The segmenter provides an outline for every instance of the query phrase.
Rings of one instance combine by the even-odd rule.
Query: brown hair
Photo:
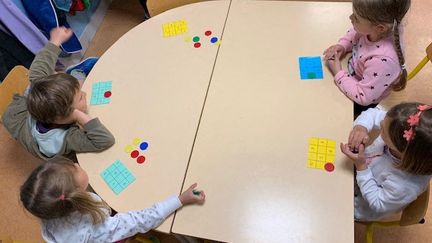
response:
[[[363,18],[364,18],[375,24],[393,24],[393,35],[394,45],[399,61],[402,70],[397,83],[393,84],[393,91],[399,91],[403,90],[406,86],[407,80],[407,72],[405,66],[405,60],[403,52],[401,47],[400,40],[399,26],[403,18],[409,9],[411,2],[410,0],[353,0],[353,7],[356,13]]]
[[[70,75],[63,73],[57,73],[35,81],[31,85],[29,93],[27,97],[27,108],[32,117],[38,121],[50,124],[54,122],[56,118],[63,118],[68,116],[72,113],[74,109],[72,106],[75,95],[80,88],[80,85],[77,79]]]
[[[46,162],[35,169],[21,187],[20,192],[20,198],[23,205],[30,213],[39,218],[44,219],[52,219],[65,217],[77,211],[83,214],[90,214],[94,224],[102,222],[108,214],[102,209],[107,209],[110,213],[110,208],[105,202],[96,200],[87,192],[77,187],[74,180],[73,171],[76,169],[72,161]]]
[[[432,175],[432,110],[427,110],[421,113],[418,125],[413,127],[414,133],[414,138],[408,142],[403,136],[405,130],[409,130],[410,126],[407,121],[410,116],[416,114],[418,111],[417,107],[421,103],[402,103],[395,106],[388,111],[387,117],[391,118],[388,134],[392,142],[402,154],[401,163],[397,164],[397,168],[410,173],[420,175]]]

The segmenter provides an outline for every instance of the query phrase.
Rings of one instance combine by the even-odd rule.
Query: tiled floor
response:
[[[18,202],[18,186],[29,172],[40,162],[29,155],[9,137],[4,128],[0,126],[0,182],[2,186],[0,193],[0,241],[4,235],[13,236],[14,239],[29,242],[41,242],[38,221],[28,216],[20,206]],[[143,18],[143,12],[138,0],[113,0],[113,1],[101,26],[87,51],[86,56],[100,56],[119,38],[130,29],[142,22]],[[405,38],[405,48],[408,70],[412,69],[425,55],[425,47],[432,42],[432,24],[428,24],[432,18],[432,5],[429,0],[416,0],[412,2],[412,7],[406,19]],[[375,229],[374,243],[409,243],[413,242],[420,243],[430,243],[432,232],[432,207],[430,205],[425,224],[395,229]],[[414,100],[432,104],[432,66],[430,62],[415,78],[408,83],[408,87],[404,91],[393,94],[382,103],[387,106],[404,101]],[[355,243],[364,243],[364,227],[356,224]],[[162,235],[157,236],[164,242],[176,242],[176,240]],[[157,0],[150,0],[152,6],[157,5]],[[144,63],[147,57],[142,57]]]

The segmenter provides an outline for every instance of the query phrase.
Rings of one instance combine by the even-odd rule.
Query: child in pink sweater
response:
[[[406,85],[406,79],[407,73],[405,69],[405,61],[400,42],[400,23],[408,10],[410,6],[410,0],[353,0],[353,13],[350,17],[353,27],[339,40],[337,44],[329,47],[324,53],[324,59],[328,67],[334,76],[335,83],[344,94],[350,99],[354,101],[354,114],[357,115],[371,107],[375,107],[380,101],[390,94],[391,90],[399,91],[404,89]],[[348,71],[343,70],[341,66],[340,60],[347,52],[352,52],[352,55],[348,62]]]

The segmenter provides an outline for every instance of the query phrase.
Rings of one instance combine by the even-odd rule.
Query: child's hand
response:
[[[357,170],[360,171],[364,170],[368,168],[366,163],[366,159],[364,153],[364,149],[365,149],[363,144],[362,143],[359,147],[358,153],[353,153],[348,145],[349,144],[345,144],[341,143],[340,146],[342,152],[353,161]]]
[[[204,191],[196,191],[193,189],[197,187],[197,183],[195,183],[192,185],[185,191],[179,196],[179,200],[181,201],[182,205],[193,204],[197,203],[198,204],[203,204],[205,200],[205,195]]]
[[[324,60],[326,61],[330,59],[335,59],[338,54],[339,57],[342,56],[345,50],[343,46],[338,44],[334,45],[333,45],[326,49],[323,54],[324,54]]]
[[[326,65],[332,73],[334,77],[338,72],[342,70],[342,67],[340,61],[340,53],[335,53],[335,54],[334,58],[329,58],[331,59],[326,60]]]
[[[55,119],[54,123],[57,124],[68,124],[77,123],[81,125],[82,126],[86,124],[87,122],[91,120],[91,117],[87,114],[84,112],[80,110],[75,108],[73,112],[69,115],[65,117],[60,117]]]
[[[83,111],[79,109],[75,108],[75,109],[72,114],[72,115],[74,122],[78,123],[79,125],[83,126],[92,119],[88,114]]]
[[[52,29],[50,33],[50,42],[57,46],[59,46],[65,42],[71,37],[73,33],[72,30],[64,27],[58,27],[53,29]]]
[[[359,146],[362,144],[367,144],[367,143],[369,140],[369,136],[368,131],[365,126],[357,125],[356,126],[355,125],[350,133],[348,141],[348,145],[352,152],[353,151],[359,151]]]

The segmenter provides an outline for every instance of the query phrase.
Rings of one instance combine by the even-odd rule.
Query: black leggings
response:
[[[354,102],[354,120],[359,114],[360,116],[361,112],[365,111],[370,108],[374,108],[378,105],[376,104],[371,104],[367,106],[363,106],[358,104]]]

